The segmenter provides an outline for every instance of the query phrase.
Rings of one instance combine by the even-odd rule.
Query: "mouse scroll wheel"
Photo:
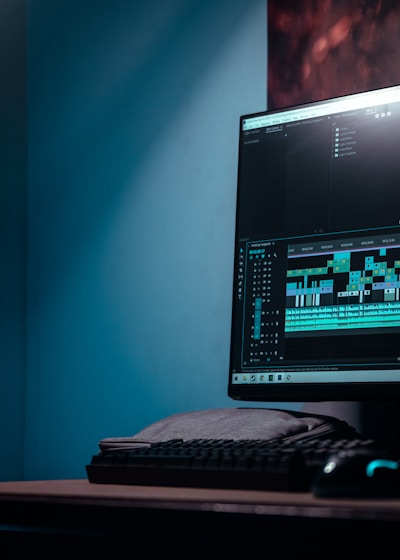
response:
[[[334,460],[330,460],[324,467],[323,469],[324,473],[328,474],[332,472],[335,468],[336,467],[336,463]]]
[[[377,469],[388,469],[393,471],[399,469],[399,464],[397,461],[385,459],[374,459],[367,464],[366,469],[366,473],[368,477],[373,477]]]

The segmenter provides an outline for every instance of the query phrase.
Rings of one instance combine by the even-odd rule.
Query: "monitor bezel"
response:
[[[311,402],[334,401],[369,401],[376,402],[389,401],[398,402],[400,398],[400,366],[392,371],[398,371],[399,377],[398,381],[354,382],[350,381],[306,383],[297,382],[269,383],[234,383],[232,367],[232,347],[229,366],[228,395],[232,400],[255,402]],[[260,118],[305,108],[320,107],[340,101],[350,101],[356,96],[367,96],[381,92],[385,95],[389,90],[400,99],[400,84],[383,88],[305,103],[288,107],[278,108],[241,115],[239,121],[239,145],[243,123],[247,119]],[[238,216],[236,212],[235,239],[235,247],[237,240],[237,223]],[[232,302],[232,321],[233,319],[233,300]]]
[[[296,383],[268,384],[264,386],[248,384],[233,384],[230,379],[228,390],[228,396],[234,400],[257,402],[311,402],[334,401],[374,401],[378,402],[387,401],[393,401],[398,402],[400,399],[400,382],[349,383],[342,382],[334,383]]]

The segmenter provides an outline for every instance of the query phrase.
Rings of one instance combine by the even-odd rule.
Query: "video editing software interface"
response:
[[[258,385],[300,383],[400,381],[400,88],[396,86],[280,110],[244,116],[240,118],[240,129],[230,383],[240,393],[240,385]]]

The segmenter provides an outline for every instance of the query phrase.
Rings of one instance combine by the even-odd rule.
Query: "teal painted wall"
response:
[[[235,405],[227,396],[235,192],[239,114],[266,108],[266,0],[209,2],[184,0],[141,2],[126,0],[31,0],[28,13],[29,212],[27,390],[25,457],[25,479],[85,477],[84,467],[102,436],[128,435],[171,413]]]
[[[265,0],[205,2],[201,0],[137,2],[130,0],[4,0],[0,3],[1,151],[0,257],[5,265],[1,280],[0,405],[1,443],[0,480],[86,477],[85,468],[101,437],[130,435],[158,419],[177,412],[238,405],[226,397],[227,386],[238,131],[239,115],[266,108],[267,25]]]
[[[1,277],[0,408],[2,460],[0,464],[0,480],[86,477],[85,468],[101,437],[132,434],[152,422],[176,412],[237,405],[226,396],[227,386],[237,153],[239,114],[266,108],[266,0],[205,2],[201,0],[137,2],[130,0],[2,0],[0,8],[1,131],[1,198],[0,255],[5,268]]]

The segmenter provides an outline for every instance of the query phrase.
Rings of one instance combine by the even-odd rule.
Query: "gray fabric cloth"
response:
[[[142,439],[151,441],[175,438],[189,439],[196,438],[210,438],[215,437],[227,439],[258,438],[268,439],[278,437],[283,437],[309,431],[322,423],[321,418],[299,413],[274,409],[252,408],[219,408],[214,409],[182,413],[169,416],[148,426],[135,435],[135,439]]]
[[[179,413],[164,418],[151,424],[132,436],[116,438],[106,438],[100,442],[102,447],[119,446],[124,446],[134,442],[144,441],[148,442],[161,441],[177,438],[185,440],[203,438],[240,439],[248,438],[257,439],[272,439],[300,435],[327,425],[337,426],[338,421],[331,417],[277,409],[257,408],[217,408],[207,410]]]

